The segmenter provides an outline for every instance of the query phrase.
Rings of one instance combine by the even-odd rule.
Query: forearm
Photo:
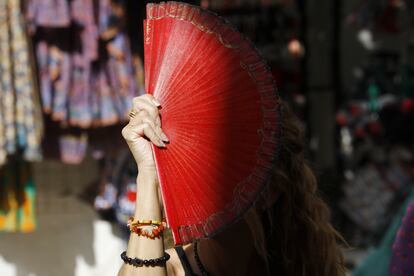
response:
[[[135,220],[161,220],[161,208],[159,203],[157,178],[155,170],[141,170],[137,178],[137,198],[135,216]],[[152,240],[132,233],[128,244],[127,252],[127,256],[132,258],[149,259],[156,259],[164,255],[163,238]],[[156,276],[166,275],[166,268],[157,266],[153,267],[134,267],[130,265],[124,265],[121,270],[119,276],[141,275]]]

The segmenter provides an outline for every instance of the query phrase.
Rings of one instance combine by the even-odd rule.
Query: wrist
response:
[[[151,162],[140,162],[142,163],[137,163],[138,173],[141,174],[141,173],[147,175],[157,175],[157,171],[156,168],[155,163]]]
[[[139,219],[158,219],[160,207],[159,192],[158,184],[155,178],[148,179],[148,178],[143,177],[138,179],[137,186],[137,193],[135,205],[135,217]]]
[[[136,179],[137,187],[150,186],[157,186],[158,184],[158,178],[156,170],[154,170],[138,168],[138,174]]]

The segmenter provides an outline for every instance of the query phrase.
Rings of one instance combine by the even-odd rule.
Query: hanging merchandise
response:
[[[50,118],[46,117],[45,120],[45,137],[43,140],[43,153],[45,158],[61,160],[63,162],[67,164],[79,164],[83,161],[87,154],[90,154],[94,159],[99,160],[106,157],[104,156],[112,153],[127,147],[120,134],[123,126],[122,124],[117,124],[110,126],[96,128],[84,129],[76,127],[62,127],[59,123],[53,122]]]
[[[352,86],[349,92],[349,99],[345,103],[344,107],[338,111],[336,119],[338,125],[344,129],[348,129],[354,138],[363,138],[369,136],[372,138],[380,138],[385,135],[385,142],[411,144],[414,137],[409,128],[406,127],[414,117],[414,84],[412,80],[414,77],[414,71],[411,65],[406,62],[402,63],[399,56],[396,53],[387,51],[378,51],[372,55],[366,64],[360,66],[356,81]]]
[[[414,158],[413,151],[414,131],[407,127],[414,117],[414,113],[406,114],[402,112],[398,101],[391,97],[386,101],[380,98],[376,104],[368,102],[357,104],[353,102],[349,113],[337,115],[346,118],[340,128],[341,146],[340,154],[344,171],[345,180],[342,184],[344,195],[339,206],[353,223],[352,233],[348,239],[359,245],[370,245],[379,239],[402,202],[412,188],[414,181]],[[358,235],[363,233],[364,239],[359,241]],[[373,109],[379,108],[376,112],[367,111]]]
[[[81,132],[78,136],[73,133],[69,134],[60,136],[59,141],[59,147],[61,150],[61,159],[64,163],[73,164],[80,164],[83,160],[86,153],[88,140],[88,136],[85,132]]]
[[[36,223],[34,211],[35,201],[35,190],[30,165],[24,161],[16,160],[12,160],[0,170],[0,232],[21,232],[25,233],[34,231],[36,228]]]
[[[389,269],[389,276],[406,276],[414,274],[414,253],[413,249],[414,245],[414,200],[412,199],[407,208],[404,216],[402,220],[402,224],[397,233],[392,249],[392,253],[391,261]]]
[[[99,188],[97,196],[94,201],[94,205],[97,210],[105,216],[109,213],[113,213],[113,218],[124,228],[129,218],[134,214],[136,194],[136,180],[137,170],[136,165],[128,149],[124,149],[111,156],[106,156],[101,162],[100,174],[101,178],[98,185]]]
[[[372,55],[367,63],[361,66],[355,82],[349,92],[349,99],[342,109],[338,111],[336,119],[340,136],[340,155],[345,180],[342,186],[344,195],[339,205],[349,220],[353,223],[348,237],[355,245],[366,246],[374,244],[379,240],[398,209],[411,190],[414,182],[414,130],[410,126],[414,119],[413,91],[414,87],[411,80],[414,76],[412,66],[405,62],[401,62],[399,55],[394,52],[384,51],[379,51]],[[364,236],[363,241],[358,236]]]
[[[40,85],[43,104],[43,111],[51,116],[54,121],[60,122],[62,126],[70,126],[85,128],[109,126],[127,120],[133,97],[139,94],[134,72],[128,38],[124,30],[125,9],[123,1],[102,0],[98,1],[88,0],[47,0],[41,1],[29,0],[27,17],[29,22],[29,28],[35,42],[36,53],[38,61]]]
[[[371,233],[377,234],[383,230],[388,224],[394,214],[395,209],[406,196],[411,189],[413,181],[412,176],[414,173],[414,168],[410,167],[403,167],[402,165],[388,166],[379,166],[374,163],[370,163],[363,168],[356,170],[344,185],[344,198],[341,202],[340,205],[344,211],[354,223],[364,231]]]
[[[127,121],[133,98],[143,93],[142,83],[137,83],[142,77],[142,70],[135,70],[134,63],[138,69],[142,68],[139,57],[132,58],[129,42],[126,32],[125,1],[107,0],[57,0],[29,0],[27,12],[29,27],[35,45],[39,74],[41,95],[46,122],[45,137],[43,148],[45,155],[50,158],[57,158],[68,164],[80,164],[89,151],[98,160],[115,147],[124,145],[120,135],[122,123]]]
[[[359,3],[348,16],[347,19],[348,23],[353,24],[363,29],[377,31],[385,33],[394,34],[408,30],[414,25],[412,14],[414,10],[414,3],[409,0],[360,0]]]
[[[40,149],[40,145],[43,128],[40,110],[40,105],[32,72],[31,56],[30,45],[24,27],[24,19],[21,12],[19,0],[9,0],[0,2],[0,58],[1,62],[0,67],[0,166],[5,163],[8,155],[21,154],[25,160],[30,161],[38,160],[41,158]]]
[[[393,274],[387,274],[390,266],[392,251],[392,247],[397,234],[398,229],[401,225],[406,208],[414,197],[414,192],[411,192],[407,199],[401,203],[401,205],[395,215],[393,216],[392,221],[386,231],[379,244],[376,248],[371,249],[368,256],[362,260],[360,264],[353,270],[352,275],[355,276],[389,276]]]

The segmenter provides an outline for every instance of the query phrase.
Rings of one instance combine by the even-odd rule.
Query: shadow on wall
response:
[[[33,233],[27,234],[11,233],[0,233],[0,276],[67,276],[116,275],[117,271],[121,264],[119,254],[124,249],[124,242],[120,239],[115,227],[106,222],[100,221],[91,206],[81,201],[77,195],[97,176],[96,163],[90,160],[79,166],[69,166],[54,162],[45,162],[35,165],[35,181],[37,188],[37,211],[38,229]]]

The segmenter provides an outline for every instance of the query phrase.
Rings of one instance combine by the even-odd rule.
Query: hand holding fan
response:
[[[278,103],[273,77],[265,63],[250,42],[243,37],[221,18],[198,7],[176,2],[169,2],[158,4],[147,4],[147,18],[144,23],[145,74],[146,92],[154,95],[162,104],[161,110],[163,127],[171,142],[166,149],[153,148],[163,199],[168,224],[172,230],[175,244],[187,243],[199,238],[212,236],[241,217],[258,198],[263,190],[274,166],[279,134],[278,122],[279,118]]]

